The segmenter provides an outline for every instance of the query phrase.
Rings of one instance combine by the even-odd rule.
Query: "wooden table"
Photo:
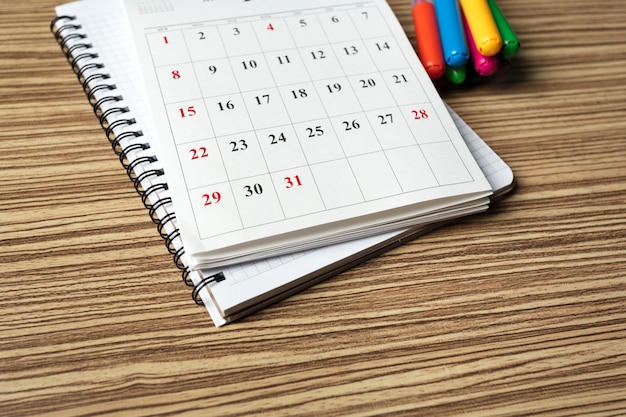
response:
[[[622,0],[608,0],[593,8],[584,0],[500,0],[500,6],[523,40],[523,50],[508,73],[480,86],[440,89],[445,99],[512,167],[518,179],[517,192],[489,213],[462,220],[388,253],[236,323],[217,330],[204,310],[193,303],[157,233],[109,146],[48,27],[54,15],[52,0],[0,4],[0,415],[214,415],[227,416],[330,415],[609,415],[626,414],[626,7]],[[413,36],[408,1],[391,1],[409,36]]]

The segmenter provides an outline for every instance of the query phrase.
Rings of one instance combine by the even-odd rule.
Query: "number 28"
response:
[[[420,110],[412,110],[411,112],[413,115],[415,120],[428,119],[429,116],[426,110],[422,109],[418,109]]]

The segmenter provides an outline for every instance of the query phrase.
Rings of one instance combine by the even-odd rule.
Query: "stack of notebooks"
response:
[[[441,100],[389,5],[383,0],[324,0],[313,3],[302,0],[119,0],[111,1],[83,0],[57,7],[51,28],[85,92],[106,135],[136,189],[197,302],[206,306],[217,327],[246,315],[428,231],[449,220],[486,210],[490,203],[513,188],[514,176],[506,164]]]

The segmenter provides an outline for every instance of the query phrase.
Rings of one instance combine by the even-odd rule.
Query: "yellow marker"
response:
[[[461,9],[466,19],[473,38],[477,48],[482,55],[487,56],[494,56],[499,52],[502,46],[502,40],[495,21],[488,4],[487,0],[460,0]]]

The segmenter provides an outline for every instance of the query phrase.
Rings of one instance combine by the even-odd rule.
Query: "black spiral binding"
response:
[[[145,189],[141,184],[149,177],[159,177],[165,174],[162,169],[149,167],[157,161],[156,156],[141,156],[131,160],[129,156],[132,152],[150,149],[149,143],[133,142],[124,146],[124,142],[143,137],[142,130],[132,130],[116,133],[117,128],[132,126],[138,122],[130,116],[131,110],[123,104],[123,96],[115,93],[117,88],[106,71],[104,64],[97,61],[99,57],[89,42],[86,34],[79,32],[82,28],[74,16],[60,16],[52,20],[50,29],[82,87],[93,110],[114,152],[118,157],[134,187],[141,198],[144,206],[148,209],[151,220],[155,223],[159,234],[164,240],[167,250],[173,257],[174,264],[181,271],[183,282],[188,286],[193,287],[192,298],[197,305],[204,305],[199,292],[210,283],[224,281],[225,277],[222,272],[203,278],[196,285],[190,278],[191,271],[185,264],[182,258],[185,253],[182,245],[176,245],[175,241],[180,238],[180,232],[176,224],[176,216],[171,210],[163,217],[157,212],[173,202],[170,197],[160,197],[155,200],[155,192],[168,190],[166,182],[156,183]],[[112,115],[123,115],[122,118],[109,122]]]
[[[196,303],[196,304],[200,305],[204,305],[204,304],[199,296],[199,292],[207,285],[213,282],[219,282],[225,279],[224,273],[220,272],[216,274],[205,278],[201,281],[194,288],[192,292],[192,297]]]

